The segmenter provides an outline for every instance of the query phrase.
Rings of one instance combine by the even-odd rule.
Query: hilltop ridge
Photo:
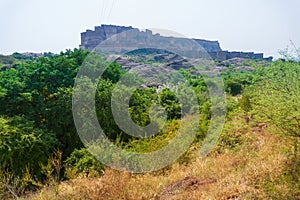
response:
[[[131,26],[126,26],[106,25],[104,24],[100,26],[96,26],[94,30],[87,30],[81,33],[81,41],[80,48],[86,50],[92,50],[96,48],[100,43],[108,39],[117,34],[127,31],[143,32],[138,29]],[[222,50],[218,41],[212,41],[201,39],[192,39],[195,41],[204,48],[204,49],[210,56],[213,59],[222,61],[227,60],[234,58],[244,58],[256,60],[261,60],[272,61],[274,57],[265,58],[263,53],[246,52],[240,51],[235,51],[231,52],[227,50]],[[145,30],[145,34],[150,37],[164,37],[159,34],[155,34],[150,30]]]

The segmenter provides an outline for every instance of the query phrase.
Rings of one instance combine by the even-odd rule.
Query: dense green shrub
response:
[[[242,84],[238,83],[240,82],[234,81],[228,81],[226,84],[226,91],[232,95],[234,96],[238,95],[242,93]]]
[[[55,148],[58,144],[58,142],[54,135],[54,134],[43,131],[43,130],[34,128],[34,124],[32,122],[28,121],[21,117],[15,117],[10,119],[0,118],[0,171],[4,172],[8,172],[11,176],[11,181],[16,178],[18,179],[22,179],[24,174],[29,173],[35,179],[40,181],[43,180],[43,175],[41,172],[41,165],[47,163],[49,157]]]
[[[181,110],[181,106],[176,96],[173,92],[168,89],[163,89],[163,90],[160,95],[160,101],[161,105],[165,108],[167,114],[167,118],[170,119],[180,119],[182,115]]]
[[[65,162],[66,169],[68,178],[74,178],[73,176],[85,175],[86,176],[93,176],[102,174],[102,170],[106,167],[98,161],[87,149],[83,148],[79,150],[75,149],[70,156]]]
[[[256,108],[253,108],[272,123],[281,129],[288,135],[300,137],[300,103],[299,99],[300,89],[300,64],[295,62],[285,62],[277,61],[269,67],[261,70],[263,71],[261,80],[256,83],[248,93],[252,98],[250,103]]]
[[[3,115],[12,117],[16,115],[24,115],[28,119],[35,122],[35,126],[43,129],[47,129],[51,132],[55,133],[57,138],[60,142],[64,157],[69,155],[75,147],[81,147],[73,121],[72,114],[72,88],[79,68],[89,52],[75,49],[73,51],[69,50],[61,54],[49,57],[41,57],[33,61],[28,61],[17,64],[15,69],[11,69],[0,72],[0,115]]]

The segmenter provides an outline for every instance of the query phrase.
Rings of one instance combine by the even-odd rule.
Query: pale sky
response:
[[[189,37],[212,40],[219,40],[222,50],[254,51],[258,53],[263,53],[267,56],[278,56],[278,50],[283,49],[290,44],[290,39],[300,48],[300,28],[299,24],[300,14],[300,0],[294,0],[181,0],[0,0],[0,54],[10,54],[14,52],[52,52],[56,53],[69,49],[78,48],[80,41],[80,33],[88,29],[93,29],[101,24],[127,25],[139,28],[156,28],[174,31]]]

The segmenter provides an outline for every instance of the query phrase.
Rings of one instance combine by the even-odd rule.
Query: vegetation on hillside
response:
[[[13,57],[0,57],[4,64],[10,64],[15,67],[0,70],[0,198],[16,198],[22,196],[35,199],[177,199],[185,198],[190,199],[300,199],[300,155],[299,151],[300,131],[300,105],[299,101],[300,89],[300,63],[294,60],[276,61],[266,67],[250,63],[255,71],[242,71],[230,66],[222,74],[227,94],[227,121],[217,145],[211,153],[200,159],[198,153],[209,126],[211,118],[211,101],[208,95],[208,89],[202,76],[193,74],[193,70],[181,70],[177,72],[184,76],[197,94],[200,113],[193,113],[199,117],[199,126],[195,140],[188,151],[173,164],[157,172],[137,175],[115,171],[105,166],[92,156],[84,147],[77,133],[72,114],[72,98],[74,82],[78,71],[90,52],[74,49],[57,55],[45,56],[33,59],[20,59],[16,53]],[[148,138],[134,138],[120,129],[114,120],[110,105],[113,92],[119,79],[126,74],[117,62],[109,63],[101,59],[98,64],[106,66],[106,70],[96,86],[97,90],[95,95],[96,111],[99,123],[110,140],[123,149],[134,152],[152,152],[166,145],[175,136],[181,122],[192,116],[182,116],[180,104],[175,94],[168,88],[159,91],[154,88],[138,88],[130,99],[129,113],[133,121],[142,127],[151,123],[149,111],[153,102],[162,105],[168,114],[165,128],[156,135]],[[140,81],[132,76],[130,81]],[[185,186],[185,182],[180,180],[192,181]],[[195,109],[190,105],[189,110]]]

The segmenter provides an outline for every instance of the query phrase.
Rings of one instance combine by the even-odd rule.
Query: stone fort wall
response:
[[[127,26],[104,25],[96,26],[94,30],[88,30],[85,32],[81,33],[81,43],[80,48],[86,50],[93,50],[99,44],[112,36],[126,31],[133,30],[139,31],[139,29],[134,28],[130,26],[126,27]],[[218,41],[211,41],[199,39],[193,39],[198,43],[208,52],[212,59],[216,59],[222,61],[234,58],[245,58],[259,60],[265,60],[272,61],[273,57],[265,58],[262,53],[257,54],[253,52],[231,52],[222,50]],[[152,35],[152,31],[146,30],[147,33]]]

